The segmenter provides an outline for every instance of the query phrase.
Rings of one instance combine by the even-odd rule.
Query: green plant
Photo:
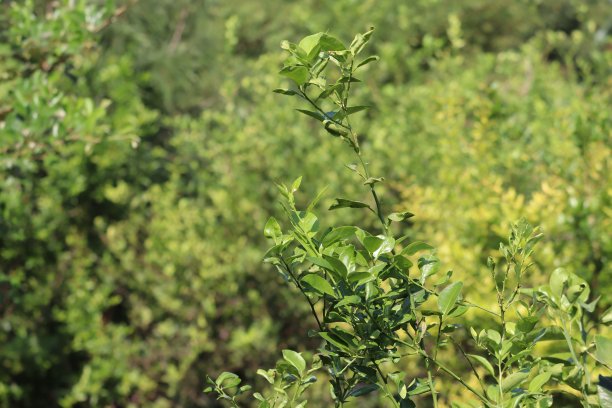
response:
[[[324,341],[318,355],[330,381],[332,399],[338,408],[351,399],[377,391],[394,407],[411,407],[417,395],[429,393],[434,407],[438,407],[439,379],[443,374],[468,390],[478,402],[475,406],[498,407],[523,406],[531,407],[550,406],[553,400],[552,390],[543,388],[554,378],[556,383],[572,386],[574,378],[580,379],[580,401],[585,407],[597,403],[586,364],[587,345],[584,327],[580,326],[584,351],[580,361],[575,353],[569,323],[556,313],[555,305],[542,297],[543,289],[534,292],[523,288],[524,277],[530,268],[534,246],[543,235],[523,220],[514,225],[507,245],[500,245],[504,265],[500,269],[492,258],[488,262],[495,288],[498,311],[493,311],[467,301],[462,295],[463,281],[451,281],[452,271],[436,278],[442,266],[429,244],[394,235],[394,227],[414,216],[408,211],[387,213],[377,188],[385,179],[372,174],[360,148],[360,138],[351,123],[352,116],[369,107],[350,104],[351,91],[361,67],[379,59],[375,56],[358,58],[372,35],[372,30],[355,37],[349,47],[325,32],[303,38],[298,44],[283,42],[282,46],[289,54],[280,73],[294,83],[296,89],[278,89],[274,92],[300,98],[309,107],[298,111],[317,120],[326,132],[348,144],[356,157],[356,162],[345,166],[358,175],[372,196],[372,204],[338,197],[329,210],[348,209],[372,212],[380,224],[376,233],[354,225],[322,228],[314,210],[323,193],[304,208],[297,206],[295,194],[301,185],[301,177],[288,186],[278,185],[289,226],[284,230],[275,218],[269,218],[263,233],[275,243],[265,254],[265,261],[274,265],[282,277],[299,291],[310,309],[318,329],[310,334]],[[470,309],[479,310],[499,318],[499,329],[469,330],[477,346],[486,351],[488,355],[467,354],[454,338],[462,329],[456,321]],[[534,352],[541,341],[559,340],[561,332],[573,357],[571,361],[550,365],[556,358]],[[476,381],[456,373],[440,356],[440,349],[456,347],[470,366]],[[588,304],[589,291],[586,282],[568,278],[564,281],[571,292],[571,300],[592,313],[597,299]],[[207,390],[237,406],[236,397],[247,389],[241,388],[234,394],[227,394],[223,382],[231,376],[231,389],[238,386],[239,378],[225,372]],[[414,359],[425,367],[426,377],[408,376],[406,372],[394,369],[405,359]],[[609,347],[609,340],[603,336],[596,339],[599,354]],[[546,327],[545,313],[561,321],[561,326]],[[556,271],[552,276],[555,288],[561,285]],[[472,359],[485,369],[482,378]],[[303,402],[285,401],[290,406],[302,406]],[[557,375],[569,370],[567,366],[574,366],[570,375]],[[517,321],[509,319],[511,313]]]
[[[308,401],[302,397],[304,393],[317,379],[313,373],[320,369],[322,363],[318,360],[313,362],[311,368],[307,369],[306,362],[300,353],[290,350],[282,350],[283,358],[278,361],[275,368],[267,370],[259,369],[257,373],[273,386],[273,391],[267,395],[256,393],[252,396],[258,401],[257,406],[261,408],[292,407],[300,408],[306,406]],[[207,380],[210,385],[204,392],[215,392],[219,399],[227,400],[235,407],[239,407],[236,398],[252,388],[248,385],[240,386],[241,380],[237,375],[225,371],[214,380],[208,376]]]

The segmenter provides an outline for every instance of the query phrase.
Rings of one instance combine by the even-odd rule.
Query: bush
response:
[[[402,226],[402,234],[436,244],[438,257],[466,281],[466,294],[478,301],[473,282],[488,282],[487,256],[499,257],[496,247],[509,231],[508,221],[523,215],[534,224],[542,224],[546,233],[537,253],[533,285],[544,283],[543,275],[560,265],[600,288],[599,313],[608,305],[609,207],[609,39],[606,35],[605,1],[570,1],[533,3],[421,1],[399,6],[393,1],[328,3],[271,1],[264,4],[236,1],[196,3],[185,0],[157,2],[154,11],[145,1],[4,1],[0,15],[0,64],[3,80],[0,84],[0,251],[3,260],[0,278],[0,399],[5,406],[63,405],[208,406],[213,402],[200,394],[203,373],[229,369],[252,381],[257,367],[274,365],[278,349],[317,348],[316,337],[303,342],[302,333],[315,327],[307,304],[297,303],[274,271],[259,264],[267,245],[259,232],[269,215],[281,216],[273,183],[304,176],[303,195],[296,198],[299,207],[325,187],[341,196],[368,199],[343,165],[352,159],[306,117],[298,119],[271,90],[278,86],[279,41],[328,28],[346,37],[358,26],[377,25],[379,65],[366,67],[365,86],[354,95],[360,104],[377,106],[354,120],[364,136],[363,150],[373,158],[372,172],[387,175],[383,205],[390,209],[409,208],[418,215]],[[325,218],[331,226],[358,222],[364,229],[376,227],[376,220],[349,213],[331,214]],[[316,382],[309,390],[322,402],[327,396]],[[323,169],[332,163],[334,171],[323,178]],[[513,151],[508,163],[503,150]],[[321,206],[332,204],[325,194]]]

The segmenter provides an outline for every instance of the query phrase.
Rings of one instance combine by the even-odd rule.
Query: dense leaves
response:
[[[289,365],[276,366],[276,377],[256,375],[258,366],[272,367],[287,347],[300,350],[308,363],[324,335],[352,351],[352,338],[339,331],[304,334],[317,328],[307,301],[296,301],[300,289],[286,290],[286,282],[260,263],[267,249],[262,227],[274,215],[266,233],[277,247],[264,256],[270,259],[282,252],[288,225],[278,205],[274,183],[305,176],[296,205],[313,216],[301,215],[304,242],[312,238],[325,247],[344,246],[355,249],[353,271],[350,249],[320,257],[331,269],[311,267],[310,276],[347,275],[346,289],[372,286],[376,279],[420,279],[442,291],[457,278],[465,282],[453,316],[472,300],[492,310],[497,304],[487,296],[495,285],[485,263],[488,256],[499,258],[498,242],[505,240],[510,221],[523,216],[546,231],[525,284],[538,288],[537,299],[546,300],[549,272],[563,266],[566,278],[558,314],[573,312],[569,325],[577,358],[603,358],[606,332],[592,329],[597,315],[609,324],[610,284],[610,48],[607,1],[421,1],[331,2],[158,0],[153,8],[148,1],[2,1],[0,19],[0,406],[209,406],[215,402],[202,392],[204,373],[235,371],[260,390],[262,399],[283,398],[270,390],[291,384],[289,400],[298,389]],[[355,93],[344,114],[336,108],[320,112],[297,97],[289,76],[279,85],[279,42],[322,31],[304,43],[303,65],[318,71],[336,63],[318,57],[323,51],[340,62],[342,48],[363,53],[354,60],[356,78],[313,78],[311,100],[317,102],[350,85]],[[403,399],[428,393],[424,365],[401,362],[400,372],[387,374]],[[559,332],[542,334],[551,350],[549,382],[579,378]],[[384,191],[385,225],[397,232],[394,245],[386,238],[379,217],[366,208],[325,211],[337,196],[377,208],[369,187]],[[458,324],[485,321],[501,336],[493,322],[471,310],[444,327],[470,354],[490,352],[474,348]],[[336,144],[348,134],[338,123],[348,116],[373,174],[363,174],[351,151]],[[341,312],[362,302],[360,294],[328,293],[303,284],[314,300],[321,296]],[[526,342],[540,336],[537,310],[515,321]],[[322,406],[330,402],[325,381],[312,382],[306,374],[310,405]],[[381,392],[365,381],[346,391],[375,405]],[[439,311],[435,298],[412,285],[413,292],[435,324]],[[605,396],[607,372],[594,372],[586,391]],[[460,402],[473,398],[445,376],[449,399]],[[471,370],[466,361],[454,359],[450,368],[463,374]],[[535,371],[520,388],[537,387]],[[592,294],[584,304],[582,280],[588,283]],[[387,328],[406,323],[377,317]],[[358,364],[363,379],[373,375],[366,364]],[[313,112],[317,119],[291,111],[293,107]],[[441,347],[440,356],[461,354]],[[581,327],[590,331],[585,341],[579,333]],[[413,382],[402,373],[420,373]],[[431,341],[423,326],[416,333]],[[372,43],[369,26],[377,26]],[[270,92],[280,86],[286,95]],[[572,389],[581,394],[580,380]],[[381,301],[369,293],[378,309]]]

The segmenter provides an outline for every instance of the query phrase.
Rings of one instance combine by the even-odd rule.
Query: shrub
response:
[[[374,31],[356,35],[349,48],[330,34],[320,33],[305,37],[297,44],[285,42],[281,45],[289,54],[281,73],[294,83],[296,89],[276,89],[276,93],[301,98],[308,108],[298,111],[320,122],[326,132],[348,144],[355,155],[356,163],[346,164],[371,192],[371,203],[338,197],[329,210],[350,209],[372,213],[380,223],[377,232],[351,225],[323,229],[313,211],[320,194],[305,209],[297,208],[295,194],[301,183],[300,177],[289,186],[279,185],[283,207],[289,226],[285,233],[275,218],[269,218],[263,233],[274,242],[264,259],[274,265],[286,282],[297,288],[310,308],[318,329],[311,333],[324,341],[317,355],[328,377],[331,398],[336,406],[342,406],[350,400],[377,391],[394,407],[415,406],[413,399],[420,394],[430,393],[434,407],[439,406],[435,378],[445,374],[468,390],[478,402],[466,403],[453,402],[453,406],[526,407],[552,406],[554,394],[565,387],[572,389],[574,398],[584,406],[605,406],[611,395],[610,377],[600,376],[597,388],[591,382],[598,363],[610,370],[609,351],[612,339],[591,333],[599,331],[610,318],[610,311],[592,321],[586,316],[594,311],[599,298],[591,299],[588,282],[560,268],[551,273],[548,284],[535,289],[524,288],[524,278],[533,266],[531,257],[542,234],[523,220],[514,225],[507,244],[500,244],[501,260],[487,259],[498,307],[492,311],[467,300],[462,295],[463,281],[451,281],[451,271],[434,281],[440,270],[440,260],[431,252],[415,261],[419,272],[414,274],[412,255],[433,249],[429,244],[394,235],[392,225],[410,220],[414,215],[407,211],[386,214],[376,189],[385,179],[372,174],[360,148],[360,140],[351,123],[353,116],[369,107],[349,103],[359,70],[379,57],[358,58]],[[299,353],[285,349],[280,372],[257,371],[275,387],[273,396],[254,395],[259,407],[286,406],[304,407],[307,401],[300,396],[313,379],[305,377],[306,362]],[[464,327],[456,322],[471,307],[494,316],[499,323],[495,328],[483,329],[472,326],[468,328],[476,347],[487,354],[467,354],[458,338]],[[215,380],[209,377],[206,392],[213,392],[237,408],[237,397],[249,390],[235,374],[225,372]],[[457,348],[473,372],[460,376],[437,355],[440,348]],[[428,376],[420,377],[392,369],[403,359],[417,359],[425,368]],[[539,343],[564,341],[571,358],[565,359],[556,354],[535,352]],[[472,373],[478,385],[471,385]],[[485,369],[479,375],[478,365]]]

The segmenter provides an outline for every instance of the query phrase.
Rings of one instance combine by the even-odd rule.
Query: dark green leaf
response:
[[[598,385],[597,388],[600,405],[603,408],[607,408],[612,407],[612,390],[607,389],[600,385]]]
[[[380,60],[379,59],[379,57],[375,55],[368,57],[359,63],[356,67],[357,68],[364,66],[372,62]]]
[[[319,336],[321,337],[329,343],[338,348],[345,351],[350,351],[348,344],[337,336],[332,333],[326,332],[318,332]]]
[[[346,76],[341,78],[336,82],[341,83],[356,83],[363,82],[360,80],[352,76]]]
[[[340,198],[336,198],[336,199],[335,203],[331,206],[330,206],[329,210],[333,210],[341,208],[367,208],[371,210],[370,206],[367,204],[362,202],[344,199]]]
[[[357,397],[365,395],[372,392],[376,390],[380,387],[376,384],[357,384],[349,393],[348,395],[353,397]]]
[[[332,267],[332,272],[334,272],[340,276],[340,277],[344,278],[346,277],[348,273],[348,269],[340,259],[330,256],[327,255],[323,255],[323,257]]]
[[[272,91],[275,93],[277,93],[285,95],[298,95],[298,93],[292,90],[288,90],[282,89],[278,88],[280,89],[276,89]]]
[[[354,106],[350,107],[347,107],[346,112],[347,115],[349,115],[365,110],[370,108],[370,106]]]
[[[526,316],[518,321],[516,325],[516,328],[520,331],[524,333],[528,333],[532,331],[538,322],[539,320],[537,316]]]
[[[343,241],[355,235],[356,227],[352,226],[342,226],[333,229],[324,236],[322,242],[323,246],[326,247],[331,245],[339,241]]]
[[[320,113],[312,111],[301,109],[296,109],[297,111],[313,118],[317,120],[322,122],[323,121],[323,117]]]
[[[361,303],[361,299],[359,296],[355,295],[351,295],[345,297],[334,306],[336,307],[340,307],[350,305],[360,304]],[[350,280],[350,275],[349,278]]]

